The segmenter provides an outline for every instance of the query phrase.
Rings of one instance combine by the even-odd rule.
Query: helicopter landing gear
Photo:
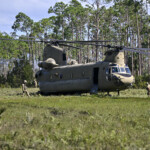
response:
[[[113,95],[109,94],[109,91],[108,90],[106,96],[112,97],[111,96]]]
[[[121,91],[117,90],[118,96],[120,96],[120,92]]]

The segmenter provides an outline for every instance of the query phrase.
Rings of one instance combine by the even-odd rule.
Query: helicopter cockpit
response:
[[[127,65],[123,67],[121,67],[116,64],[113,64],[109,65],[109,66],[106,70],[106,74],[115,74],[113,73],[122,74],[126,74],[131,75],[131,72],[128,66]]]
[[[106,79],[109,81],[111,81],[118,86],[123,86],[121,85],[128,86],[130,86],[133,82],[134,84],[134,79],[133,75],[132,75],[130,70],[128,66],[127,65],[123,66],[121,66],[117,64],[110,64],[106,70]]]

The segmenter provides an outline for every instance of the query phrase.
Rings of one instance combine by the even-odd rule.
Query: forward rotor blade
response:
[[[126,50],[127,51],[134,52],[146,55],[150,55],[150,52],[145,52],[132,49],[125,48],[124,47],[122,51]]]
[[[150,51],[150,48],[130,48],[128,49],[140,50],[146,51]],[[125,46],[125,48],[126,48],[126,47]]]
[[[97,46],[108,47],[108,45],[96,44],[94,44],[90,43],[92,44],[86,43],[77,43],[79,44],[90,45]],[[70,41],[70,43],[71,43],[71,42]]]
[[[89,45],[98,46],[111,48],[117,48],[117,46],[106,45],[98,44],[94,44],[90,43],[92,44],[86,43],[83,44],[85,45]],[[80,44],[82,43],[77,43]],[[70,41],[70,43],[71,43],[71,42]],[[60,45],[60,44],[59,43],[59,45]]]

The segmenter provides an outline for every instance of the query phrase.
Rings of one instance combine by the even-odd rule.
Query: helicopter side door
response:
[[[99,67],[97,67],[95,66],[92,70],[93,72],[93,74],[92,83],[93,81],[92,86],[90,92],[91,93],[93,93],[94,94],[95,92],[96,94],[99,88],[98,84],[99,82]]]
[[[93,83],[94,85],[98,85],[98,81],[99,73],[99,68],[97,67],[93,69]]]

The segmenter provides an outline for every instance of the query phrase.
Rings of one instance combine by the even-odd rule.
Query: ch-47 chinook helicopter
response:
[[[150,50],[150,49],[146,48],[129,48],[117,46],[106,45],[98,44],[100,42],[108,42],[106,41],[72,41],[54,40],[46,41],[40,40],[42,41],[34,41],[37,42],[44,42],[48,44],[44,49],[43,57],[43,61],[38,64],[41,69],[35,75],[38,82],[39,83],[40,93],[44,95],[52,94],[67,93],[81,93],[85,92],[96,93],[99,91],[106,91],[106,92],[117,91],[123,90],[126,89],[134,83],[134,78],[130,71],[129,67],[126,65],[125,61],[124,50],[143,54],[150,55],[150,52],[144,52],[146,50]],[[79,47],[75,47],[71,45],[65,43],[74,43],[86,45],[93,45],[97,46],[106,47],[109,49],[105,54],[105,58],[104,61],[100,61],[93,63],[81,64],[77,64],[76,61],[71,61],[71,65],[67,65],[66,57],[66,53],[63,49],[59,47],[59,45],[71,47],[76,48],[81,48]],[[15,40],[13,39],[0,39],[1,40]],[[28,40],[19,40],[22,41],[28,42]],[[143,49],[144,51],[138,51]],[[94,42],[95,44],[91,44]]]
[[[36,74],[36,78],[39,84],[40,92],[45,95],[49,94],[66,93],[74,93],[78,92],[80,93],[85,92],[96,93],[99,91],[105,91],[109,93],[111,91],[118,91],[118,95],[120,90],[124,90],[130,86],[134,83],[134,78],[130,71],[129,67],[125,64],[124,50],[141,53],[139,51],[127,48],[120,47],[107,45],[98,45],[110,48],[105,54],[105,58],[104,61],[100,61],[95,63],[79,64],[66,65],[66,55],[62,48],[60,48],[54,45],[62,45],[67,46],[64,44],[60,44],[64,42],[62,41],[56,41],[52,43],[47,45],[44,50],[43,61],[38,64],[42,69],[37,72]]]

